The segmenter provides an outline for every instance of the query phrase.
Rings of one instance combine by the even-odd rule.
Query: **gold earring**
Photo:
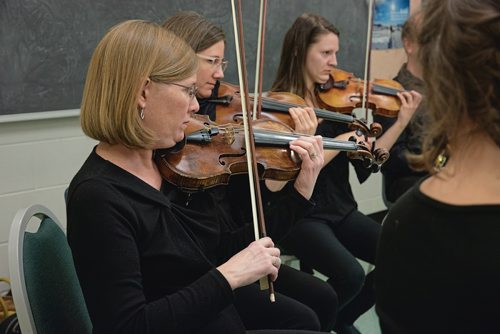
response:
[[[143,120],[145,116],[144,113],[144,108],[141,108],[140,113],[140,118]]]
[[[439,171],[445,166],[448,159],[448,155],[446,151],[446,149],[444,149],[436,158],[434,162],[434,169],[437,171]]]

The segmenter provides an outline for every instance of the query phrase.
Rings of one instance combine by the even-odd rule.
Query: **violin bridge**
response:
[[[227,144],[231,145],[233,144],[235,140],[234,127],[230,126],[227,126],[226,131],[224,138]]]

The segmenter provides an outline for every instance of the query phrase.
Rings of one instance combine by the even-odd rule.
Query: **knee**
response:
[[[336,313],[337,308],[338,304],[338,297],[336,292],[334,288],[329,284],[325,284],[318,288],[313,291],[311,291],[312,295],[312,300],[316,301],[317,309],[324,310],[325,313]]]
[[[318,316],[321,327],[321,331],[331,331],[336,320],[336,316],[338,312],[339,300],[336,292],[330,284],[325,284],[321,289],[317,289],[312,292],[312,300],[315,300],[314,309]]]
[[[365,273],[363,269],[360,265],[352,266],[346,270],[343,270],[339,275],[335,275],[328,280],[328,281],[334,288],[339,296],[339,299],[343,299],[343,303],[353,298],[357,295],[363,286],[365,279]]]
[[[302,310],[300,316],[297,316],[290,320],[293,324],[292,323],[284,328],[289,328],[305,330],[316,331],[321,331],[321,325],[319,317],[312,309],[307,307]]]
[[[337,275],[330,278],[336,283],[343,285],[347,287],[351,287],[351,289],[356,290],[360,289],[364,283],[365,279],[365,272],[363,268],[357,263],[351,266],[342,268]]]

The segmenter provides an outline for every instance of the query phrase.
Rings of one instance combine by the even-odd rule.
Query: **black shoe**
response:
[[[361,334],[361,332],[357,330],[354,326],[355,325],[342,324],[341,325],[335,326],[334,330],[336,334]]]

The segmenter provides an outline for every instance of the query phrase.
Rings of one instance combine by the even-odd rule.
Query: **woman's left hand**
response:
[[[311,198],[317,178],[324,164],[324,154],[322,136],[313,136],[311,137],[300,137],[290,143],[290,148],[300,156],[302,160],[301,169],[295,181],[294,186],[299,193],[307,199]]]
[[[400,98],[402,104],[400,110],[398,114],[398,121],[403,128],[409,123],[416,110],[420,104],[422,99],[422,95],[416,91],[412,90],[410,91],[406,91],[398,93],[398,97]]]
[[[305,134],[314,135],[316,131],[318,124],[318,120],[314,111],[311,107],[294,107],[289,109],[289,113],[294,122],[294,131],[300,134]]]

